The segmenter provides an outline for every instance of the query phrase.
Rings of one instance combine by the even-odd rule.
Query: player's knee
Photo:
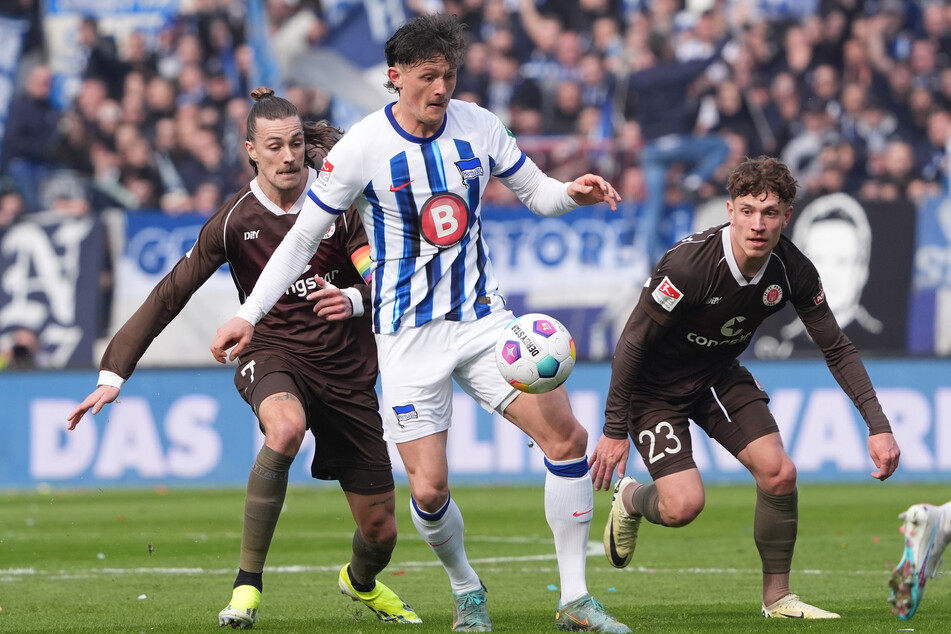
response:
[[[265,425],[266,444],[279,453],[295,457],[302,444],[306,431],[306,426],[291,418],[282,418],[270,421]]]
[[[584,456],[587,446],[588,436],[587,431],[579,422],[572,425],[565,425],[562,433],[550,437],[543,448],[546,456],[549,460],[558,461],[575,459]]]
[[[660,513],[665,525],[673,527],[685,526],[693,521],[702,511],[705,505],[705,497],[701,492],[699,495],[695,494],[687,494],[680,496],[672,500],[661,500],[660,505]]]
[[[412,487],[412,497],[417,507],[424,512],[430,514],[439,512],[445,505],[449,497],[449,492],[448,488],[427,483],[420,484],[415,482]]]
[[[364,541],[371,547],[377,550],[386,551],[392,551],[396,545],[397,537],[397,526],[395,518],[392,514],[387,514],[387,516],[375,517],[359,527]]]
[[[766,473],[761,475],[757,480],[757,485],[767,493],[774,495],[783,495],[791,493],[796,488],[797,472],[795,465],[788,456],[784,456],[783,460],[779,461],[775,468]]]

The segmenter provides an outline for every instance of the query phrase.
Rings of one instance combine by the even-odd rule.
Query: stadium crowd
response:
[[[590,169],[615,183],[625,201],[648,204],[651,193],[670,203],[699,200],[724,193],[725,178],[743,157],[767,154],[783,158],[808,194],[841,191],[868,198],[919,200],[948,190],[947,147],[951,134],[951,6],[936,0],[487,0],[410,1],[416,11],[437,9],[462,16],[473,39],[454,96],[481,104],[499,115],[542,169],[558,179]],[[104,32],[94,17],[83,18],[77,36],[86,58],[78,89],[64,108],[56,108],[50,97],[53,80],[37,0],[20,0],[21,12],[31,17],[16,93],[12,96],[0,168],[0,231],[22,214],[53,208],[75,215],[110,207],[208,215],[253,176],[242,151],[255,56],[245,34],[244,3],[212,0],[183,1],[178,15],[152,38],[136,31],[119,40]],[[281,43],[278,59],[285,68],[296,52],[319,45],[327,30],[319,2],[272,0],[266,3],[272,36]],[[645,186],[646,148],[663,149],[676,134],[689,143],[707,138],[724,158],[715,169],[691,169],[687,155],[667,154],[666,188],[661,193]],[[332,96],[285,76],[284,95],[297,105],[305,119],[328,118]],[[487,192],[487,202],[511,202],[509,191],[496,185]]]

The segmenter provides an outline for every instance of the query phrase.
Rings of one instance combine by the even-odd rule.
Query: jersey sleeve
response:
[[[683,256],[683,250],[673,250],[664,255],[648,281],[638,305],[656,322],[664,326],[668,326],[680,319],[693,303],[699,301],[702,287],[702,281],[698,272],[703,269],[693,266],[691,261]]]
[[[644,362],[651,348],[667,329],[650,317],[643,308],[645,289],[640,300],[633,310],[619,338],[612,364],[610,384],[606,402],[603,432],[608,438],[622,439],[627,436],[631,428],[630,402]]]
[[[113,337],[104,352],[100,365],[100,370],[114,373],[126,380],[130,377],[139,361],[153,341],[181,311],[193,295],[226,260],[224,244],[224,207],[205,223],[194,246],[153,289],[142,304]]]
[[[359,196],[369,180],[364,173],[364,167],[367,163],[364,156],[364,145],[371,142],[364,133],[366,126],[359,123],[332,148],[323,161],[317,177],[310,189],[309,198],[319,207],[332,214],[340,214],[347,210]]]

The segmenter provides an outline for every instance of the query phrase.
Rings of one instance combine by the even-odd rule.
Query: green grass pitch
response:
[[[945,573],[928,582],[922,606],[911,621],[897,621],[886,604],[888,573],[901,554],[898,513],[914,502],[948,502],[951,486],[869,482],[861,485],[800,485],[799,541],[793,565],[792,588],[807,601],[842,614],[840,622],[765,621],[760,615],[760,572],[751,529],[755,495],[752,485],[708,487],[706,509],[692,525],[678,530],[643,524],[632,567],[619,572],[604,560],[600,539],[611,497],[598,491],[588,559],[588,587],[613,614],[636,631],[665,632],[819,631],[838,632],[945,632],[951,622],[951,581]],[[217,615],[229,599],[239,551],[243,490],[156,489],[0,493],[0,632],[218,632]],[[383,625],[367,608],[344,597],[336,588],[336,573],[347,560],[353,524],[343,496],[335,486],[292,487],[270,551],[257,632],[380,632],[385,631],[446,632],[451,630],[452,607],[447,577],[415,531],[407,513],[408,490],[397,489],[400,540],[391,563],[380,577],[415,608],[425,623],[418,626]],[[489,589],[489,609],[497,632],[553,632],[558,579],[551,536],[544,517],[541,485],[528,487],[456,487],[452,492],[465,516],[468,554]]]

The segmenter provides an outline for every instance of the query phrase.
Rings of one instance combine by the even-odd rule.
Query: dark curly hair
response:
[[[249,112],[246,125],[246,140],[250,142],[254,140],[257,130],[257,119],[276,120],[292,117],[301,118],[296,106],[286,99],[276,96],[274,90],[266,87],[259,87],[251,91],[250,96],[254,103]],[[326,121],[302,122],[305,145],[305,165],[318,169],[324,157],[342,136],[343,132]],[[256,175],[258,172],[256,162],[249,158],[249,162]]]
[[[798,184],[787,166],[781,161],[775,158],[766,156],[760,156],[753,159],[747,158],[735,168],[728,180],[727,189],[732,199],[750,195],[765,198],[771,193],[775,193],[781,203],[791,204],[796,197]]]
[[[442,57],[454,68],[458,68],[464,61],[468,44],[465,25],[453,14],[434,13],[418,16],[402,25],[386,42],[384,51],[388,68],[400,65],[412,67],[428,61]],[[399,91],[388,79],[384,86],[393,93]]]

